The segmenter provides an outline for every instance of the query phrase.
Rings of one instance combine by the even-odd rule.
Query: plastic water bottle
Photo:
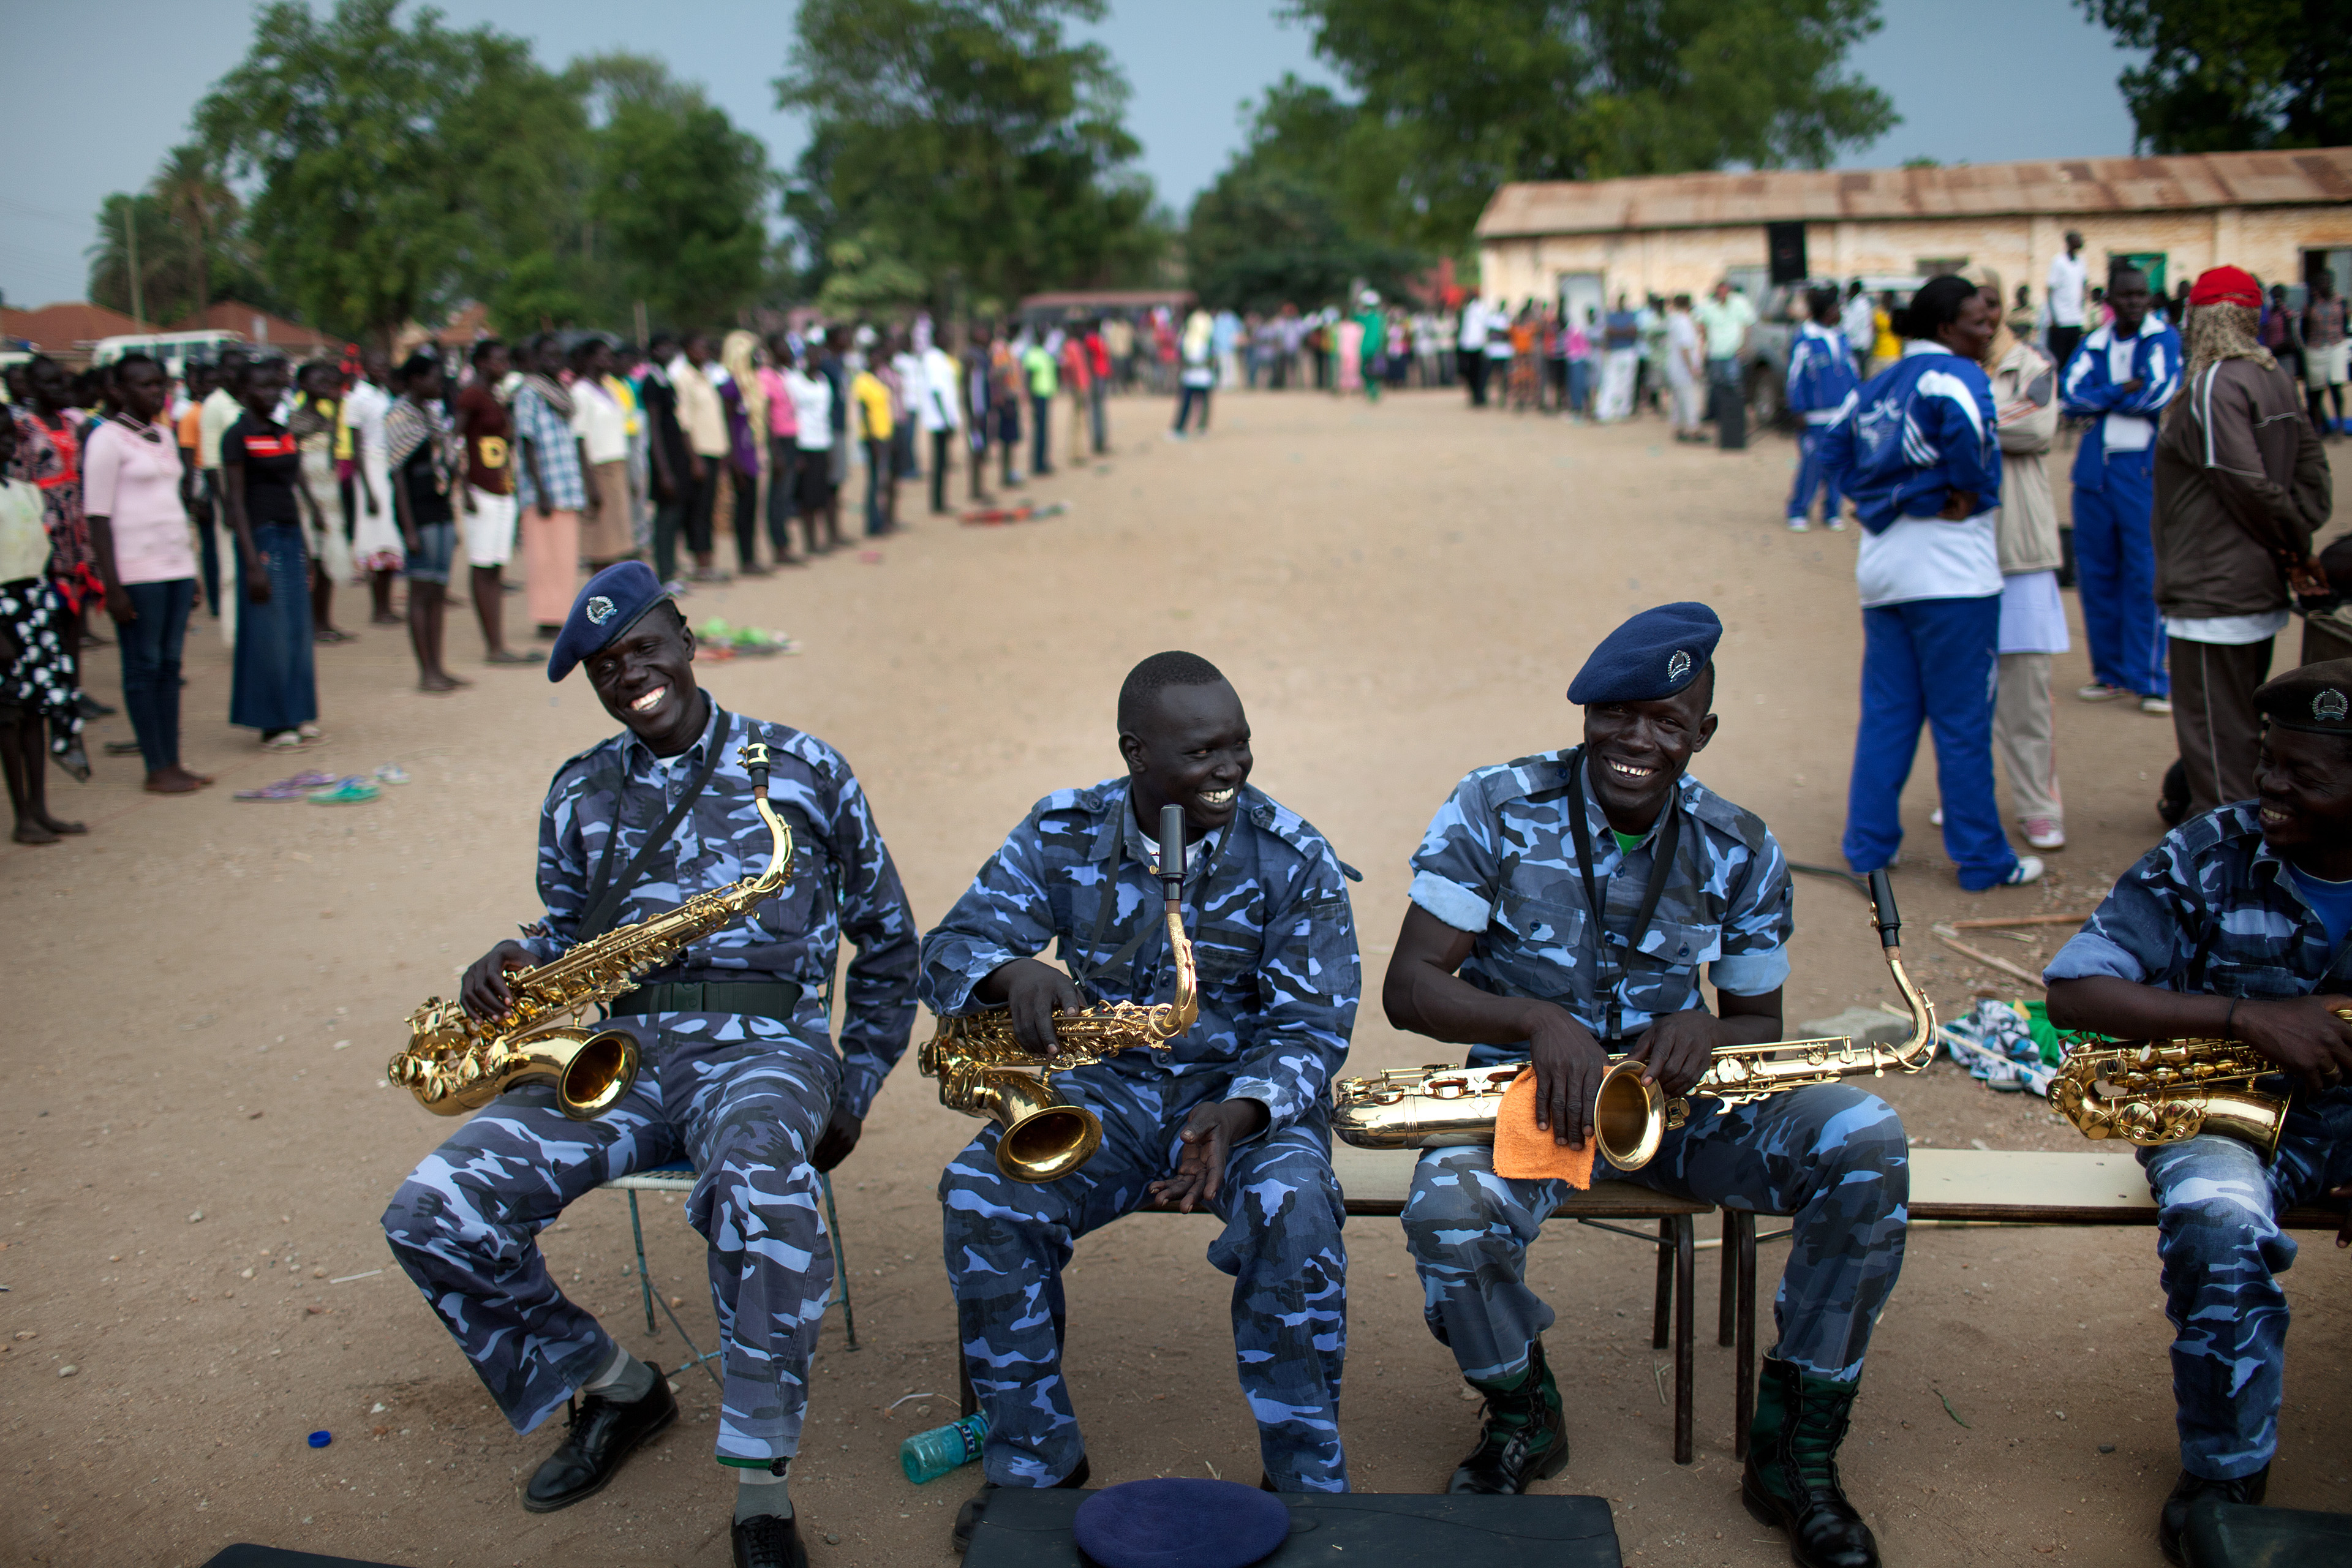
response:
[[[899,1458],[907,1479],[918,1485],[943,1477],[981,1456],[989,1428],[985,1414],[977,1412],[953,1423],[909,1436],[902,1442]]]

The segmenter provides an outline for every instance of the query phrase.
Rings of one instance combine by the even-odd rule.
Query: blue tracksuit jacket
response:
[[[1802,416],[1808,426],[1826,426],[1836,421],[1861,384],[1848,344],[1840,331],[1810,321],[1803,324],[1792,344],[1786,376],[1787,408]]]
[[[1860,389],[1849,411],[1831,425],[1822,439],[1822,460],[1842,492],[1854,501],[1860,522],[1874,535],[1883,531],[1899,517],[1932,517],[1944,508],[1949,490],[1966,490],[1976,496],[1976,516],[2000,504],[2001,463],[1996,437],[1996,415],[1989,378],[1979,366],[1937,345],[1916,340],[1906,343],[1904,356]]]
[[[2134,337],[2118,337],[2111,322],[2087,334],[2062,372],[2061,404],[2066,415],[2099,416],[2083,439],[2072,471],[2072,482],[2080,489],[2103,489],[2109,454],[2150,452],[2155,441],[2157,417],[2179,391],[2184,355],[2179,334],[2151,313]],[[2126,394],[2116,389],[2136,378],[2143,384],[2139,390]]]

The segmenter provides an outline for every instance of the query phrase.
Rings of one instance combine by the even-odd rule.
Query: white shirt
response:
[[[1997,643],[1999,655],[2029,653],[2053,654],[2068,652],[2071,645],[2063,599],[2057,583],[2057,573],[2054,569],[2009,574],[2002,579],[2002,599]]]
[[[2242,616],[2189,618],[2164,616],[2164,626],[2168,637],[2210,646],[2242,646],[2264,640],[2285,629],[2290,621],[2290,611],[2284,609]]]
[[[626,460],[628,453],[627,416],[615,397],[600,381],[583,376],[573,384],[573,413],[570,427],[583,441],[591,465]]]
[[[2053,260],[2046,282],[2046,301],[2051,325],[2081,328],[2084,323],[2087,289],[2087,268],[2080,257],[2062,253]]]
[[[798,429],[794,443],[801,451],[829,451],[833,442],[832,419],[833,395],[831,385],[824,376],[809,374],[795,367],[783,371],[783,381],[793,403]]]
[[[921,355],[922,385],[919,399],[912,386],[907,390],[910,401],[915,403],[924,428],[934,433],[960,429],[961,424],[956,391],[961,371],[955,359],[943,349],[934,346]]]
[[[1876,342],[1876,327],[1874,303],[1867,295],[1855,295],[1845,300],[1843,307],[1842,324],[1845,338],[1853,353],[1867,357]]]
[[[372,472],[383,473],[387,468],[386,420],[391,404],[389,394],[371,382],[362,379],[354,384],[343,400],[342,418],[352,428],[359,443],[359,461]]]
[[[1461,314],[1458,345],[1461,350],[1475,352],[1484,348],[1488,331],[1486,310],[1483,300],[1475,298],[1465,302]]]

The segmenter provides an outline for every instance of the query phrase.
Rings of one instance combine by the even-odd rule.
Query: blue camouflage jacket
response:
[[[2062,946],[2043,973],[2046,982],[2105,974],[2179,992],[2271,1000],[2310,994],[2320,989],[2333,953],[2324,924],[2295,885],[2285,863],[2263,840],[2255,802],[2227,804],[2180,825],[2124,875],[2082,931]]]
[[[1435,815],[1412,860],[1412,901],[1444,923],[1477,938],[1459,974],[1489,994],[1551,1000],[1604,1041],[1612,1037],[1610,1002],[1616,1002],[1618,1038],[1635,1037],[1658,1016],[1703,1005],[1698,966],[1705,962],[1717,989],[1739,995],[1764,994],[1782,985],[1791,969],[1784,949],[1793,926],[1791,882],[1782,851],[1760,818],[1715,795],[1686,773],[1676,784],[1683,825],[1656,910],[1637,952],[1628,943],[1653,868],[1666,813],[1633,849],[1622,850],[1580,766],[1570,776],[1573,750],[1525,758],[1469,774]],[[1588,907],[1569,810],[1582,810],[1608,934],[1610,979],[1604,990],[1600,942]],[[1524,1058],[1527,1046],[1473,1047],[1474,1062]]]
[[[694,777],[714,742],[721,755],[707,787],[674,829],[669,851],[651,857],[612,919],[614,927],[644,919],[766,868],[772,839],[757,811],[739,750],[755,737],[772,749],[771,802],[792,829],[794,848],[790,881],[775,899],[688,948],[679,963],[646,977],[651,984],[681,976],[786,980],[803,988],[803,1011],[820,1018],[843,936],[859,950],[849,966],[839,1049],[844,1066],[842,1104],[860,1118],[906,1047],[913,1022],[917,928],[889,854],[847,761],[824,742],[793,729],[725,712],[712,701],[713,717],[701,740],[677,759],[660,759],[626,730],[563,763],[556,772],[542,809],[537,879],[547,916],[523,938],[538,961],[549,961],[572,945],[609,838],[619,829],[608,874],[617,877]]]
[[[1361,990],[1357,941],[1340,862],[1318,831],[1254,787],[1244,785],[1233,823],[1188,849],[1183,917],[1194,947],[1200,997],[1198,1023],[1166,1051],[1129,1050],[1056,1079],[1066,1086],[1105,1075],[1160,1086],[1171,1110],[1210,1099],[1257,1099],[1268,1108],[1271,1129],[1325,1118],[1328,1082],[1345,1058]],[[1171,999],[1175,978],[1152,847],[1135,823],[1126,778],[1053,794],[1037,803],[923,944],[919,998],[941,1017],[976,1011],[972,989],[997,968],[1055,945],[1055,955],[1098,1000],[1151,1005]],[[1150,931],[1126,963],[1108,964],[1142,924]],[[1117,903],[1103,920],[1106,891]]]

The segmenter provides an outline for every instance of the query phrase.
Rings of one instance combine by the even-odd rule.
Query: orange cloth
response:
[[[1574,1147],[1560,1147],[1550,1133],[1538,1128],[1536,1121],[1536,1077],[1531,1068],[1522,1071],[1506,1091],[1497,1117],[1493,1165],[1496,1174],[1511,1179],[1562,1179],[1580,1191],[1590,1189],[1596,1150],[1591,1138]]]

